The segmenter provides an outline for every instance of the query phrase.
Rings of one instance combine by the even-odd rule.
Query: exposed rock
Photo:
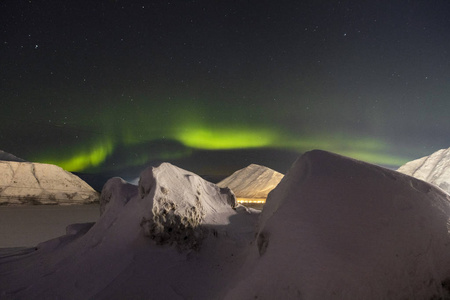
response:
[[[217,185],[221,187],[228,187],[233,191],[237,198],[266,199],[269,192],[275,188],[282,179],[284,175],[267,167],[255,164],[251,164],[245,168],[239,170],[235,172],[230,176],[221,181]]]
[[[85,204],[98,201],[99,194],[95,191],[86,183],[76,176],[55,165],[24,162],[0,161],[0,205],[33,204]]]
[[[423,157],[409,162],[399,168],[398,171],[433,184],[439,187],[450,194],[450,148],[448,149],[443,149],[439,150],[428,156]]]

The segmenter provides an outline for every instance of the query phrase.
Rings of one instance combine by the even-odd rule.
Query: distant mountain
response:
[[[284,175],[267,167],[255,164],[251,164],[245,168],[238,170],[228,177],[216,184],[221,187],[229,187],[234,193],[238,199],[242,198],[263,199],[265,200],[270,191],[274,189],[282,179]]]
[[[99,195],[93,188],[76,176],[55,165],[25,162],[5,161],[0,161],[0,205],[29,204],[84,204],[98,201]]]
[[[398,171],[433,184],[441,188],[450,194],[450,148],[448,149],[443,149],[439,150],[428,156],[423,157],[409,162],[399,168]]]
[[[25,162],[25,160],[17,157],[12,154],[6,152],[2,150],[0,150],[0,160],[7,161]]]

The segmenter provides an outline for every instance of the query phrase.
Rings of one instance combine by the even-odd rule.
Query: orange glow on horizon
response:
[[[237,202],[240,203],[265,203],[266,201],[266,199],[264,198],[236,198]]]

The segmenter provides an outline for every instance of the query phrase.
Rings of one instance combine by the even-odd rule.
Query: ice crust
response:
[[[36,251],[0,251],[0,299],[281,299],[447,299],[450,274],[450,241],[447,226],[450,213],[449,195],[427,183],[400,173],[316,149],[301,156],[269,196],[261,214],[236,204],[233,194],[189,172],[168,164],[145,170],[141,175],[139,186],[130,185],[118,178],[110,179],[102,193],[102,215],[97,223],[70,227],[66,236],[39,244]]]

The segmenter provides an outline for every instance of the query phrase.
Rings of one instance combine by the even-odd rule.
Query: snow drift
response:
[[[409,162],[399,168],[398,171],[400,172],[431,183],[443,189],[448,193],[450,193],[450,148],[448,149],[443,149],[439,150],[428,156],[423,157]]]
[[[189,172],[167,164],[143,171],[138,188],[116,178],[109,181],[102,192],[102,215],[96,224],[71,226],[66,236],[40,244],[34,252],[5,252],[0,259],[0,299],[54,298],[70,299],[328,299],[424,299],[449,297],[447,291],[450,272],[450,242],[447,226],[450,211],[448,195],[429,184],[406,175],[322,151],[312,151],[299,158],[269,196],[261,214],[235,204],[233,194]]]
[[[84,204],[98,201],[99,196],[97,192],[86,183],[76,176],[55,165],[37,163],[6,161],[0,161],[0,204],[4,205],[9,204]]]
[[[158,167],[145,170],[141,175],[139,186],[129,184],[119,178],[113,178],[105,184],[101,197],[101,216],[95,225],[88,224],[69,227],[67,236],[41,243],[34,252],[22,256],[6,252],[0,259],[0,299],[43,299],[47,298],[66,299],[206,299],[223,298],[227,287],[237,272],[244,259],[243,252],[254,236],[254,228],[258,213],[236,204],[234,196],[229,189],[220,188],[192,173],[165,163]]]
[[[256,243],[243,268],[244,272],[236,288],[229,294],[230,298],[249,299],[254,297],[260,299],[300,298],[306,299],[421,299],[449,296],[443,286],[447,286],[450,273],[450,241],[447,226],[450,209],[448,195],[427,183],[399,173],[322,151],[313,151],[305,154],[297,160],[277,187],[270,193],[260,218]]]
[[[245,168],[239,170],[235,172],[230,176],[221,181],[217,185],[221,187],[229,187],[234,193],[238,199],[242,198],[251,199],[266,199],[269,192],[275,188],[282,179],[284,175],[269,168],[255,164],[251,164]]]

